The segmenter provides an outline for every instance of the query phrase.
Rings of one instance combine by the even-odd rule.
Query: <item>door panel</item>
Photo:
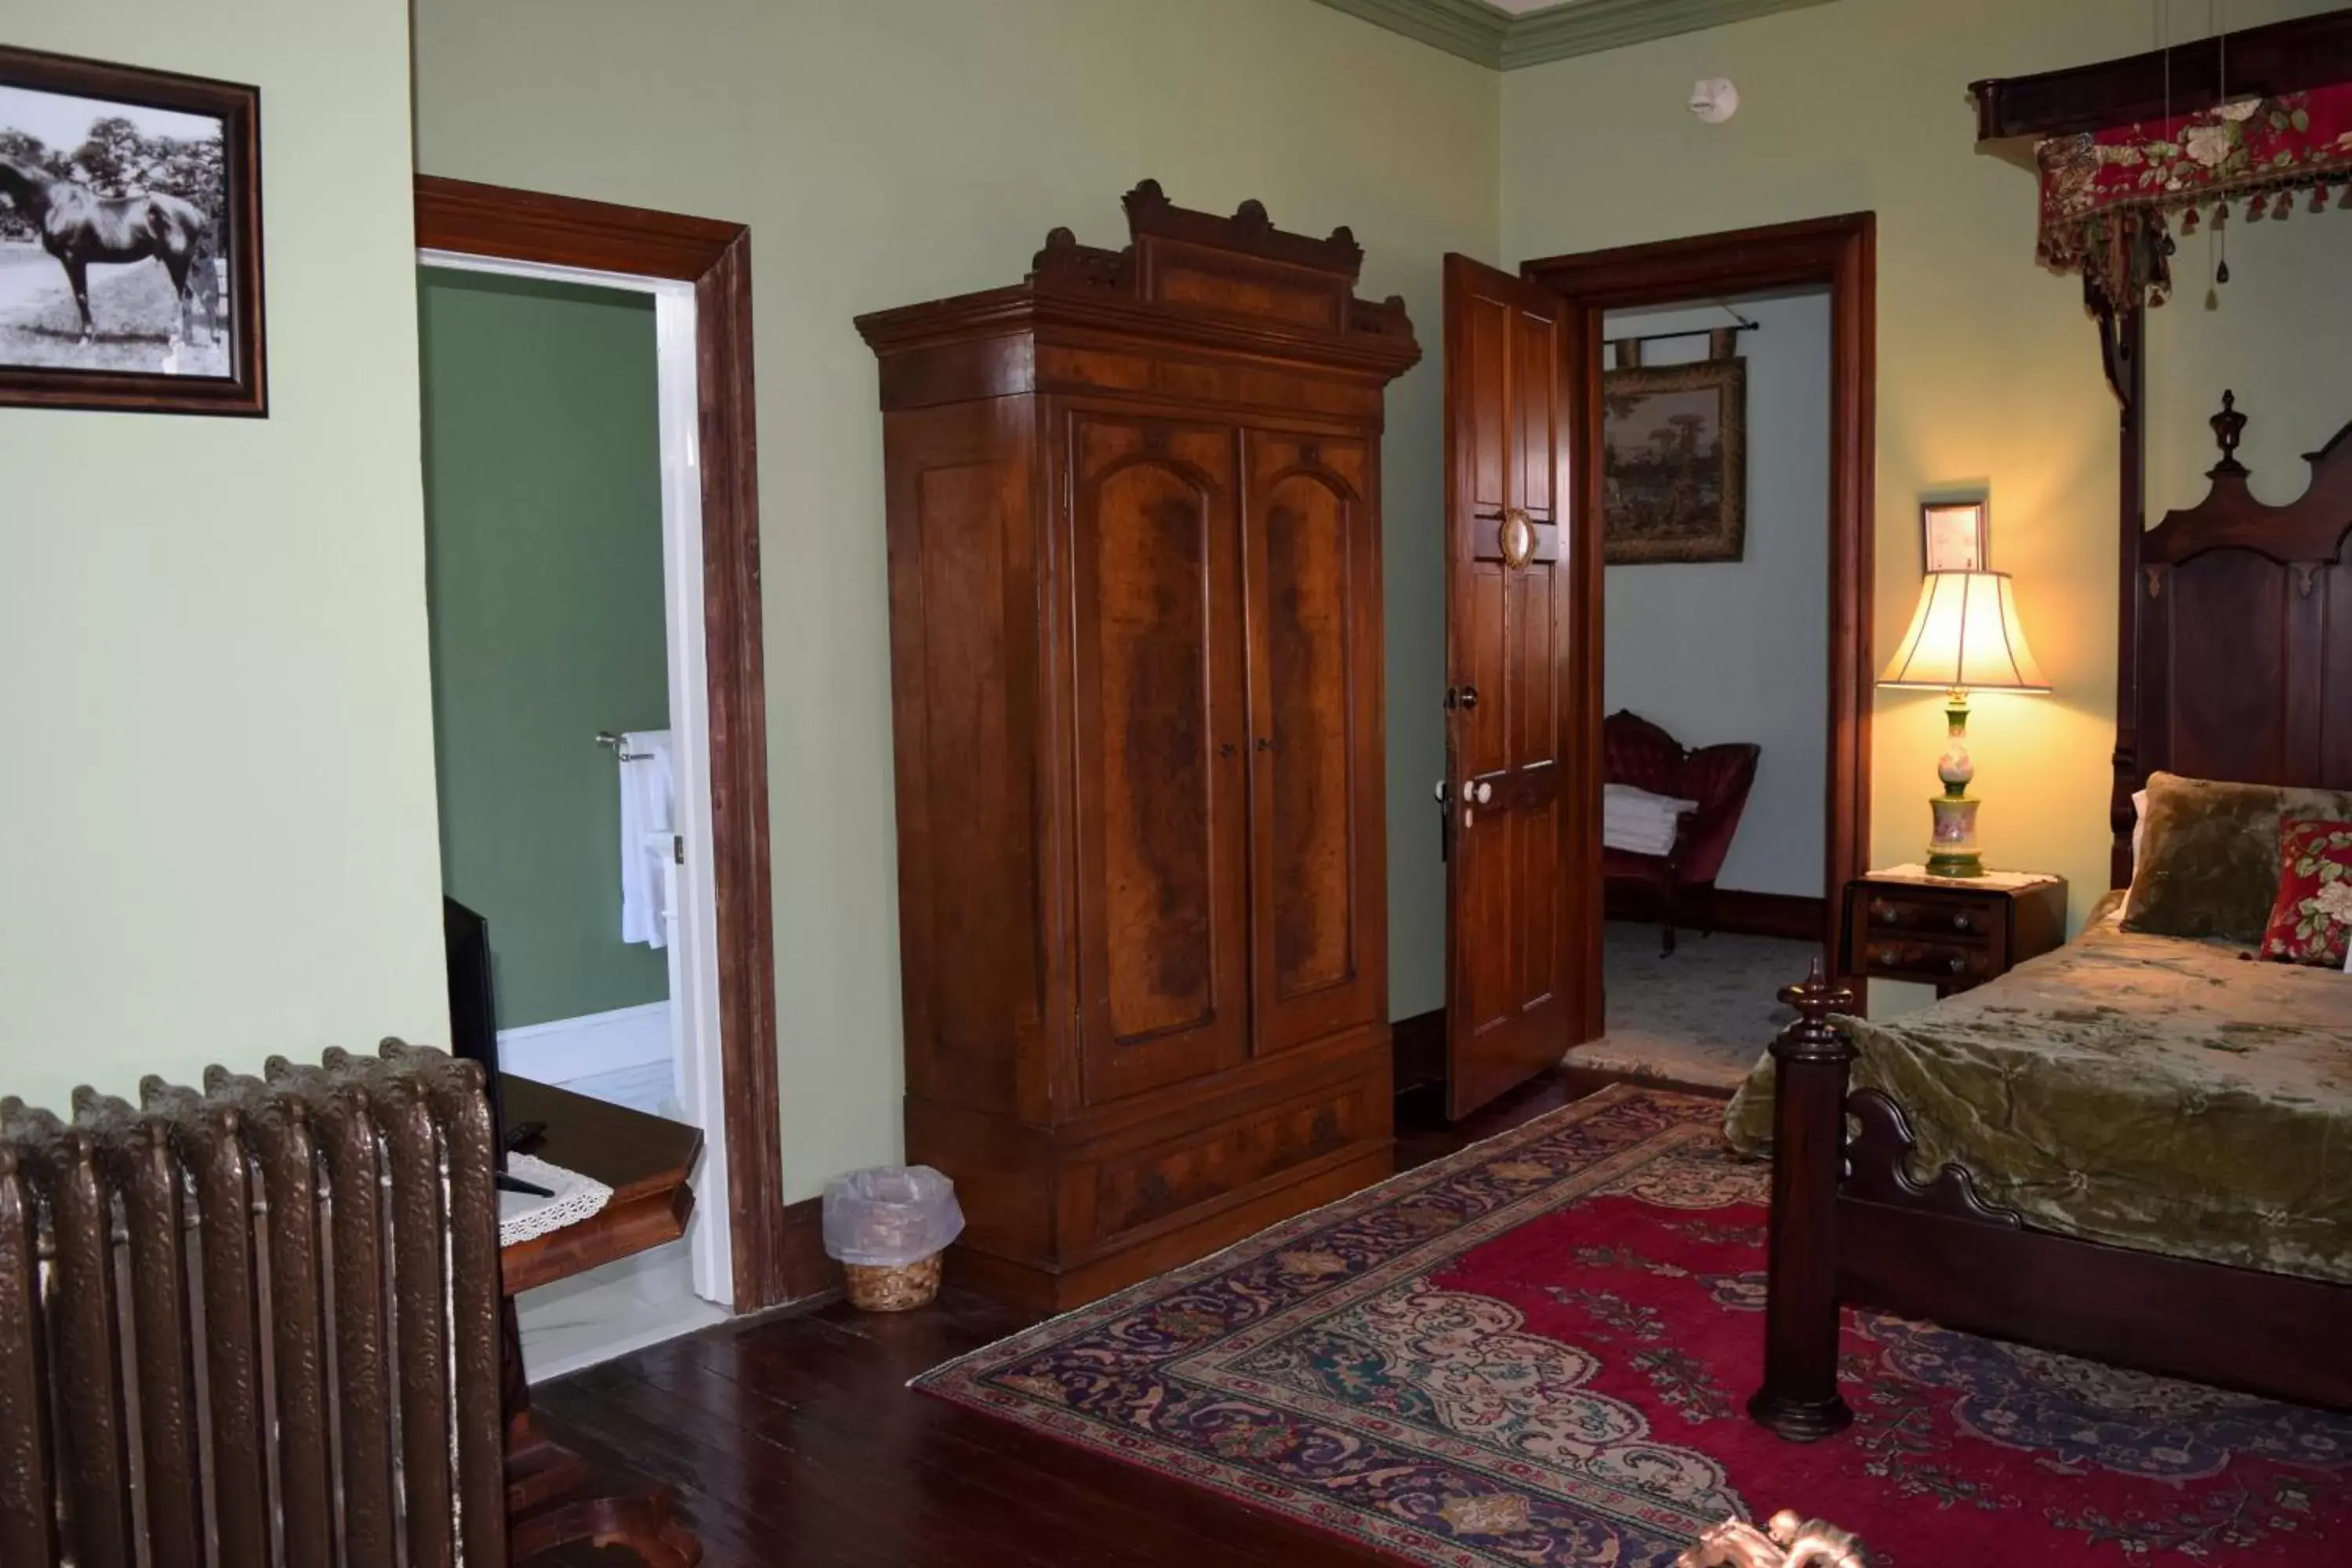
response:
[[[1448,1099],[1456,1118],[1560,1059],[1589,1015],[1582,993],[1598,981],[1579,960],[1586,887],[1598,871],[1585,844],[1597,799],[1596,756],[1582,736],[1594,700],[1583,689],[1591,629],[1577,623],[1578,605],[1591,604],[1594,554],[1578,536],[1566,462],[1570,372],[1583,348],[1560,300],[1547,290],[1454,255],[1447,258],[1448,683],[1457,695],[1448,712],[1448,777],[1455,847],[1448,865]]]
[[[1230,1067],[1244,1058],[1247,1037],[1242,580],[1231,429],[1080,411],[1068,427],[1080,848],[1078,889],[1081,1064],[1085,1099],[1093,1104]]]
[[[1247,543],[1253,694],[1252,795],[1255,839],[1254,988],[1259,1051],[1277,1050],[1379,1019],[1385,1001],[1384,856],[1378,574],[1370,490],[1375,468],[1369,442],[1251,430],[1245,437]]]

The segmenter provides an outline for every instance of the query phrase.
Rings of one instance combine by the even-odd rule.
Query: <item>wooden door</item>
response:
[[[1280,1050],[1383,1019],[1385,1013],[1385,826],[1381,600],[1376,527],[1377,464],[1369,440],[1255,430],[1245,434],[1244,531],[1250,611],[1253,962],[1254,1016],[1258,1053]]]
[[[1247,746],[1241,549],[1236,500],[1236,433],[1230,427],[1078,409],[1069,415],[1066,438],[1072,600],[1070,661],[1076,756],[1077,893],[1080,1067],[1084,1101],[1095,1104],[1234,1067],[1247,1056]]]
[[[1457,1118],[1556,1062],[1582,1035],[1591,975],[1581,948],[1597,941],[1598,878],[1590,837],[1597,799],[1588,713],[1598,695],[1583,691],[1591,617],[1577,616],[1580,586],[1598,578],[1594,553],[1580,536],[1567,468],[1572,355],[1580,352],[1564,301],[1546,289],[1455,255],[1446,258],[1448,786],[1452,847],[1448,866],[1448,1101]]]

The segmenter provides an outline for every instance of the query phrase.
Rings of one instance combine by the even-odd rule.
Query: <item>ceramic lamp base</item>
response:
[[[1929,798],[1934,826],[1926,866],[1930,875],[1960,878],[1979,877],[1985,874],[1975,833],[1979,799],[1948,795]]]

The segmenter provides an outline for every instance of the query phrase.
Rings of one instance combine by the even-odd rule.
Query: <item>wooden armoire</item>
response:
[[[1380,454],[1384,386],[1420,356],[1402,302],[1354,297],[1362,253],[1345,228],[1322,240],[1276,230],[1254,201],[1229,218],[1176,207],[1149,181],[1125,197],[1132,243],[1111,252],[1054,230],[1022,284],[862,317],[857,326],[878,356],[887,481],[908,1156],[954,1178],[968,1225],[950,1268],[962,1282],[1043,1309],[1068,1308],[1195,1257],[1389,1173],[1391,1079],[1387,1018]]]

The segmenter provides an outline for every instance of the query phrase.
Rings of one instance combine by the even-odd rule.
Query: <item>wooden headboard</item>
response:
[[[2123,614],[2137,618],[2137,651],[2126,699],[2119,707],[2113,810],[2113,885],[2129,883],[2133,793],[2158,769],[2196,777],[2352,789],[2352,565],[2344,556],[2352,524],[2352,424],[2307,458],[2313,471],[2303,496],[2277,508],[2254,499],[2235,453],[2247,421],[2228,393],[2211,422],[2222,453],[2206,497],[2190,510],[2172,511],[2138,539]]]

